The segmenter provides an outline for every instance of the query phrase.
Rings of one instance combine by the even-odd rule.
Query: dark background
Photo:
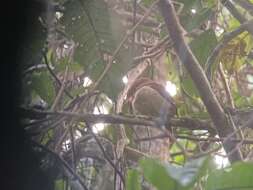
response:
[[[0,150],[1,152],[0,171],[1,178],[0,189],[5,189],[48,190],[52,189],[53,181],[49,179],[48,175],[39,168],[39,158],[35,153],[25,135],[19,120],[19,116],[17,108],[20,96],[21,84],[20,72],[21,66],[19,51],[22,44],[25,40],[29,39],[29,35],[34,31],[33,24],[35,20],[40,13],[40,6],[38,6],[38,0],[17,0],[13,1],[2,1],[1,20],[1,53],[2,53],[0,66],[1,66],[0,72],[1,80],[0,92],[1,96],[0,102],[1,118],[1,146]]]

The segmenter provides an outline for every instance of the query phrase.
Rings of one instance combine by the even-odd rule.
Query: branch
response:
[[[249,128],[253,129],[253,114],[252,117],[244,124],[242,128]]]
[[[232,108],[233,108],[234,110],[235,106],[231,92],[231,90],[230,90],[228,82],[226,78],[225,73],[224,71],[221,63],[217,63],[219,64],[218,67],[218,71],[220,75],[222,83],[223,83],[223,87],[225,88],[226,96],[227,96],[227,100],[229,104],[231,107]]]
[[[103,79],[107,73],[110,69],[112,65],[114,62],[114,60],[117,55],[124,44],[127,40],[129,36],[133,34],[133,33],[142,22],[148,17],[151,12],[152,9],[156,4],[158,0],[156,0],[150,7],[140,20],[134,25],[130,31],[126,33],[122,40],[114,52],[113,51],[112,57],[109,62],[106,66],[104,70],[101,74],[97,80],[91,88],[91,91],[95,90],[99,85],[100,83]]]
[[[50,74],[51,74],[57,83],[61,88],[62,84],[62,83],[58,78],[49,65],[47,57],[45,53],[43,53],[43,55],[44,61]],[[72,99],[74,98],[64,87],[64,91],[67,96]]]
[[[68,67],[66,67],[64,75],[63,81],[61,85],[60,89],[51,107],[51,110],[54,111],[62,96],[63,92],[65,89],[65,85],[68,72]]]
[[[172,41],[173,41],[175,51],[177,55],[180,60],[185,66],[197,88],[199,92],[201,98],[207,109],[207,110],[211,117],[214,123],[219,136],[221,137],[225,137],[230,134],[232,129],[229,125],[229,123],[223,110],[212,90],[207,78],[197,59],[192,53],[189,47],[186,43],[183,35],[184,31],[177,18],[175,10],[172,4],[171,0],[160,0],[158,4],[161,12],[164,19]],[[222,143],[227,153],[231,152],[236,145],[237,144],[229,140],[225,143]],[[235,151],[235,152],[228,157],[231,162],[242,160],[242,156],[239,151]]]
[[[226,138],[220,138],[212,137],[204,138],[192,136],[178,135],[174,136],[179,139],[184,139],[193,141],[202,142],[222,142],[226,140]],[[151,141],[157,139],[169,138],[169,135],[168,135],[161,134],[161,135],[154,136],[138,139],[134,141],[136,142]],[[253,144],[253,139],[238,139],[231,138],[231,141],[244,144]]]
[[[142,19],[143,15],[137,14],[136,13],[136,18],[134,18],[133,13],[122,10],[116,10],[116,12],[120,18],[126,19],[131,22]],[[146,20],[143,21],[142,25],[149,27],[158,27],[159,25],[159,24],[156,20],[151,17],[147,17]]]
[[[40,148],[46,152],[52,155],[62,167],[64,173],[72,183],[73,186],[77,186],[80,187],[79,189],[89,190],[83,182],[81,178],[68,164],[68,163],[57,154],[46,147],[34,141],[31,141],[31,143]]]
[[[229,0],[222,0],[221,2],[229,11],[238,21],[242,24],[246,22],[247,22],[247,20],[236,8]],[[246,28],[249,33],[251,33],[252,36],[253,34],[253,25],[248,25]]]
[[[86,122],[86,126],[87,126],[91,134],[95,140],[97,144],[102,152],[104,156],[104,157],[106,160],[111,166],[120,177],[123,183],[124,184],[125,184],[124,181],[124,177],[123,175],[117,167],[110,158],[106,152],[102,144],[99,139],[93,132],[91,127],[88,122]]]
[[[205,66],[206,64],[206,72],[209,79],[210,81],[211,77],[211,70],[212,66],[215,62],[216,58],[218,57],[221,50],[222,49],[227,45],[229,41],[230,41],[240,34],[244,32],[247,28],[249,26],[253,25],[253,20],[250,20],[240,25],[239,27],[232,31],[223,35],[223,37],[217,45],[213,50],[210,56],[208,57]]]
[[[235,3],[236,3],[247,11],[253,16],[253,5],[250,1],[249,3],[249,0],[236,0]]]
[[[160,124],[162,123],[161,118],[151,117],[153,118],[149,117],[130,115],[126,116],[127,115],[105,114],[94,114],[86,113],[82,114],[78,113],[63,111],[45,111],[37,110],[33,109],[33,110],[22,108],[20,109],[24,111],[22,112],[27,112],[29,113],[29,118],[31,119],[35,119],[31,117],[33,115],[38,116],[38,115],[43,118],[44,118],[49,115],[54,115],[72,118],[78,119],[82,121],[88,122],[92,124],[102,123],[121,124],[148,126],[158,128],[160,128]],[[211,133],[215,133],[215,129],[213,126],[209,121],[197,119],[193,119],[185,117],[186,118],[172,118],[170,119],[170,123],[173,127],[186,128],[190,130],[207,130]]]

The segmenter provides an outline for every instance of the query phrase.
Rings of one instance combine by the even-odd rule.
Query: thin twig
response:
[[[113,63],[116,56],[119,52],[121,48],[124,44],[128,38],[144,20],[150,13],[153,7],[157,4],[158,0],[152,3],[152,4],[145,14],[143,16],[135,25],[124,37],[116,49],[113,53],[111,58],[109,62],[106,66],[104,70],[101,74],[100,76],[91,88],[91,91],[95,90],[99,84],[105,76],[110,69]]]
[[[227,139],[225,138],[221,138],[211,137],[203,138],[192,136],[179,135],[175,135],[176,138],[189,140],[193,141],[204,142],[222,142]],[[136,142],[151,141],[157,139],[161,139],[170,137],[168,136],[170,135],[162,134],[161,135],[151,136],[153,137],[148,137],[137,139],[134,141]],[[231,141],[240,143],[245,144],[253,144],[253,139],[244,139],[243,141],[240,139],[234,138],[230,138]]]
[[[235,3],[236,3],[247,11],[253,16],[253,4],[248,0],[236,0]]]
[[[134,58],[134,63],[137,63],[142,61],[148,58],[153,58],[151,57],[157,56],[157,55],[162,53],[162,50],[159,49],[158,51],[148,54],[143,54],[145,55],[139,56]]]
[[[49,65],[48,60],[46,54],[47,53],[43,53],[44,61],[46,65],[48,70],[55,80],[59,86],[62,86],[62,83],[61,82],[53,71]],[[64,91],[69,98],[73,99],[74,98],[64,87]]]
[[[60,138],[55,147],[55,151],[59,153],[63,142],[65,139],[68,133],[68,129],[67,131],[66,128],[63,134]]]
[[[66,67],[64,75],[64,78],[59,91],[52,105],[50,110],[53,111],[55,110],[56,106],[57,105],[59,101],[62,96],[63,92],[65,88],[65,85],[68,72],[68,67]]]
[[[223,84],[224,87],[226,92],[228,102],[231,107],[232,108],[234,109],[235,107],[233,99],[231,93],[226,77],[221,63],[219,63],[218,68],[219,73],[221,77]]]
[[[59,116],[73,118],[81,120],[79,121],[84,121],[95,124],[98,123],[124,124],[135,125],[145,126],[149,126],[154,127],[159,129],[160,128],[159,123],[162,123],[160,119],[160,118],[155,117],[139,116],[133,115],[111,114],[101,114],[79,113],[63,111],[53,111],[55,112],[50,111],[32,110],[32,113],[36,114],[36,113],[47,116],[48,115],[57,115]],[[185,117],[186,118],[171,118],[170,121],[170,125],[174,126],[175,127],[186,128],[190,130],[195,130],[202,129],[207,130],[211,132],[214,132],[215,130],[210,121],[201,120],[197,119],[193,119]]]
[[[75,172],[77,164],[76,156],[75,143],[75,139],[73,134],[74,128],[73,130],[73,126],[69,126],[69,131],[71,144],[72,156],[72,166]]]
[[[109,156],[107,155],[106,151],[105,151],[103,146],[97,137],[93,132],[91,127],[87,121],[86,124],[86,125],[90,132],[93,137],[98,145],[103,154],[105,158],[108,162],[113,168],[115,171],[120,177],[123,183],[124,183],[124,176],[122,174],[111,160]]]
[[[206,70],[207,76],[210,82],[211,78],[211,69],[213,65],[214,64],[217,57],[219,57],[219,54],[224,47],[228,44],[228,42],[235,38],[237,36],[245,31],[247,27],[248,26],[253,24],[253,20],[251,20],[249,21],[244,23],[239,26],[239,27],[232,31],[223,35],[223,37],[217,45],[213,50],[209,57],[208,57],[205,66],[206,64]]]
[[[84,190],[88,190],[88,189],[84,183],[83,182],[79,175],[71,168],[65,160],[64,160],[57,154],[46,147],[34,141],[30,141],[36,146],[39,147],[43,150],[47,152],[56,158],[56,159],[59,163],[63,165],[63,167],[67,169],[71,174],[73,177],[74,178],[69,180],[77,179],[80,184]]]
[[[42,69],[40,70],[47,68],[47,65],[45,64],[37,64],[39,65],[34,65],[26,69],[22,74],[24,76],[28,74],[29,73],[31,73],[37,70],[38,70]]]
[[[183,34],[185,33],[184,30],[180,24],[179,18],[176,15],[174,7],[171,0],[159,0],[159,7],[166,24],[168,30],[173,43],[174,49],[178,57],[189,73],[195,84],[197,88],[201,98],[209,113],[218,133],[219,137],[225,137],[233,130],[230,126],[225,113],[212,90],[209,82],[203,70],[195,56],[186,42]],[[230,155],[228,159],[232,162],[242,160],[242,155],[239,150]],[[228,140],[225,144],[223,141],[224,148],[227,153],[231,151],[236,145],[235,143]]]

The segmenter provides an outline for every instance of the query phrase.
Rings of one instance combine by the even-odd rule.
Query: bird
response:
[[[173,131],[171,127],[170,120],[176,113],[176,105],[173,99],[165,89],[163,85],[151,79],[144,77],[140,77],[133,82],[128,91],[126,99],[135,114],[147,115],[146,116],[159,118],[159,122],[157,123],[157,127],[149,129],[137,126],[134,127],[136,138],[143,138],[152,137],[158,136],[162,134],[168,135],[167,138],[158,139],[154,139],[151,141],[144,141],[139,142],[138,146],[141,151],[149,154],[151,157],[159,159],[166,162],[170,159],[170,154],[169,150],[174,141],[171,135]]]
[[[145,77],[141,77],[135,81],[129,89],[127,95],[127,100],[130,104],[134,113],[148,116],[153,117],[159,117],[161,120],[163,125],[165,125],[169,120],[172,117],[176,114],[176,105],[174,100],[173,99],[165,89],[163,85],[151,79]]]

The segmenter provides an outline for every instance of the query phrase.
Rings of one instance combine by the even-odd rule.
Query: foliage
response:
[[[195,186],[201,181],[205,184],[204,188],[208,190],[227,189],[252,189],[253,185],[252,178],[252,163],[248,163],[238,162],[232,165],[222,169],[214,169],[210,167],[210,159],[206,158],[200,158],[186,163],[183,167],[160,163],[155,160],[146,159],[141,161],[140,165],[141,165],[145,179],[149,182],[159,190],[168,189],[185,189],[183,190],[191,189]],[[137,180],[130,182],[137,186],[141,183]],[[137,175],[135,170],[134,178],[138,179]],[[128,171],[132,174],[132,169]],[[239,177],[235,179],[235,176],[241,176]],[[206,179],[207,173],[208,177]],[[134,190],[137,188],[132,188]]]
[[[155,188],[159,190],[175,189],[190,190],[198,190],[253,189],[252,178],[252,164],[245,162],[232,163],[221,169],[215,162],[220,152],[226,156],[231,153],[223,151],[222,146],[227,137],[218,137],[213,121],[210,117],[195,84],[173,50],[173,44],[164,24],[164,20],[156,5],[150,8],[157,1],[149,0],[63,0],[47,1],[51,11],[43,12],[34,22],[35,32],[31,34],[30,41],[25,42],[22,51],[22,83],[23,95],[21,103],[24,127],[31,138],[47,150],[47,154],[52,154],[59,159],[57,167],[61,169],[53,180],[55,181],[55,189],[112,189],[124,185],[127,190],[135,190]],[[238,13],[242,15],[245,21],[237,20],[236,14],[225,6],[221,0],[178,0],[172,1],[181,24],[185,31],[184,35],[186,43],[205,73],[210,66],[212,78],[208,82],[226,115],[241,134],[237,133],[235,141],[240,142],[235,149],[242,151],[244,159],[252,160],[252,127],[243,128],[253,115],[253,60],[253,35],[250,26],[237,35],[232,35],[246,21],[252,19],[252,10],[246,8],[238,1],[230,1]],[[165,138],[167,131],[157,129],[161,124],[161,118],[154,118],[150,115],[138,115],[132,106],[128,91],[139,77],[147,77],[163,85],[170,81],[175,87],[176,95],[172,97],[177,109],[177,115],[167,120],[170,136]],[[43,155],[41,162],[50,168],[50,159]],[[220,48],[213,62],[206,64],[217,48]],[[233,132],[232,126],[228,131]],[[147,103],[152,105],[153,101]]]

